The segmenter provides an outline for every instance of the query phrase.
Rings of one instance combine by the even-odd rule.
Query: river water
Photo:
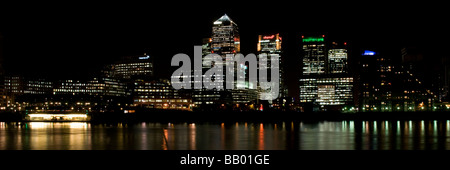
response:
[[[420,150],[450,149],[450,121],[427,120],[425,121],[345,121],[295,122],[258,123],[254,122],[214,123],[203,122],[193,123],[173,123],[95,124],[83,122],[26,122],[12,123],[0,122],[0,150],[292,150]]]

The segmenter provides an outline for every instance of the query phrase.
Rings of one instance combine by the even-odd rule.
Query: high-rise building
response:
[[[327,48],[324,34],[323,36],[309,37],[302,36],[303,63],[302,76],[300,79],[300,102],[306,106],[310,106],[314,110],[318,111],[333,110],[339,110],[343,107],[349,105],[353,105],[353,95],[354,97],[353,89],[354,85],[353,76],[349,75],[348,64],[348,53],[345,47],[346,43],[338,48],[338,44],[334,42],[329,46],[332,48]]]
[[[221,89],[215,89],[209,90],[205,89],[197,90],[193,90],[192,98],[195,105],[203,110],[214,108],[219,108],[234,104],[248,103],[256,99],[256,90],[248,90],[249,85],[248,81],[242,82],[238,81],[234,81],[234,90],[227,90],[224,83],[226,79],[225,75],[227,70],[219,70],[224,71],[222,77],[213,77],[218,80],[213,81],[221,86]],[[210,39],[204,39],[202,49],[203,57],[212,53],[220,55],[224,61],[226,61],[227,53],[232,55],[240,52],[240,37],[237,24],[233,21],[225,14],[217,20],[213,22],[212,35]],[[243,89],[237,90],[236,88],[239,84],[246,87]],[[211,67],[208,66],[203,66],[203,73]],[[217,66],[221,69],[225,68],[225,62],[221,65]],[[236,75],[236,67],[248,67],[246,66],[237,66],[237,63],[233,71]],[[210,52],[206,52],[209,48]]]
[[[231,93],[227,95],[229,92],[223,90],[219,90],[215,89],[210,90],[203,88],[201,89],[192,89],[192,101],[195,107],[200,110],[209,110],[216,109],[222,105],[220,104],[226,104],[231,102],[225,102],[228,101],[226,100],[231,101]],[[211,50],[212,42],[212,38],[205,38],[203,39],[202,50],[202,59],[203,63],[207,63],[208,62],[205,57],[206,56],[212,53],[212,48]],[[196,76],[201,76],[204,78],[203,72],[204,73],[209,69],[211,68],[211,65],[203,64],[202,67],[202,75],[193,75]],[[223,81],[217,84],[221,83],[223,86]]]
[[[427,111],[435,110],[433,105],[437,96],[423,84],[422,80],[407,68],[400,64],[396,64],[389,58],[374,51],[365,50],[360,58],[360,71],[359,80],[360,110],[363,112],[381,112],[404,111]]]
[[[321,35],[323,36],[313,37],[308,37],[302,36],[302,42],[303,62],[303,66],[302,71],[303,75],[310,75],[325,74],[326,72],[326,59],[327,55],[325,39],[325,35]]]
[[[213,23],[212,32],[212,40],[211,45],[212,53],[215,53],[221,55],[228,54],[232,54],[239,53],[240,51],[240,37],[237,24],[234,22],[225,14],[220,18]]]
[[[348,73],[348,54],[346,49],[330,49],[328,52],[328,73],[331,74],[343,74]]]
[[[274,96],[271,98],[285,97],[287,94],[287,89],[285,86],[285,79],[283,63],[283,59],[281,55],[282,51],[281,44],[282,46],[282,37],[277,33],[278,34],[264,35],[259,35],[258,38],[257,49],[258,53],[258,57],[261,57],[260,54],[266,54],[267,56],[266,61],[267,59],[267,65],[259,65],[258,69],[262,68],[267,69],[268,76],[266,77],[270,77],[271,59],[271,57],[278,57],[279,59],[279,63],[278,67],[279,71],[279,91],[278,96]],[[260,97],[259,96],[262,91],[259,86],[259,83],[258,86],[258,98]],[[262,58],[258,58],[258,61],[264,59]],[[267,80],[264,81],[267,82]]]
[[[318,88],[317,79],[321,75],[326,74],[326,50],[325,35],[320,36],[312,36],[308,37],[302,36],[302,75],[299,82],[300,86],[300,91],[299,101],[302,103],[307,103],[314,104],[318,96]]]

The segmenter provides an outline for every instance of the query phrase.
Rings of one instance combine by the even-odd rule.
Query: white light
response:
[[[142,60],[145,59],[149,59],[150,56],[145,56],[147,57],[140,57],[138,58]]]

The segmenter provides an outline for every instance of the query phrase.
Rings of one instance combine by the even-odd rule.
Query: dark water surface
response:
[[[334,122],[330,121],[314,122],[294,122],[260,123],[241,122],[229,123],[168,123],[108,124],[96,124],[76,122],[28,122],[12,123],[0,122],[0,150],[287,150],[291,149],[298,150],[423,150],[450,149],[450,121],[430,121],[344,121]]]

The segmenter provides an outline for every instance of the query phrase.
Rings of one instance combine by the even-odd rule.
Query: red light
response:
[[[322,37],[325,37],[325,35],[322,35]]]
[[[214,51],[211,51],[211,53],[214,53]]]
[[[234,51],[233,49],[233,53],[236,53],[235,49]]]
[[[302,40],[304,38],[303,34],[302,36]]]
[[[347,45],[347,42],[344,42],[344,45]]]
[[[270,35],[272,36],[264,36],[263,39],[272,39],[276,36],[274,35]]]

